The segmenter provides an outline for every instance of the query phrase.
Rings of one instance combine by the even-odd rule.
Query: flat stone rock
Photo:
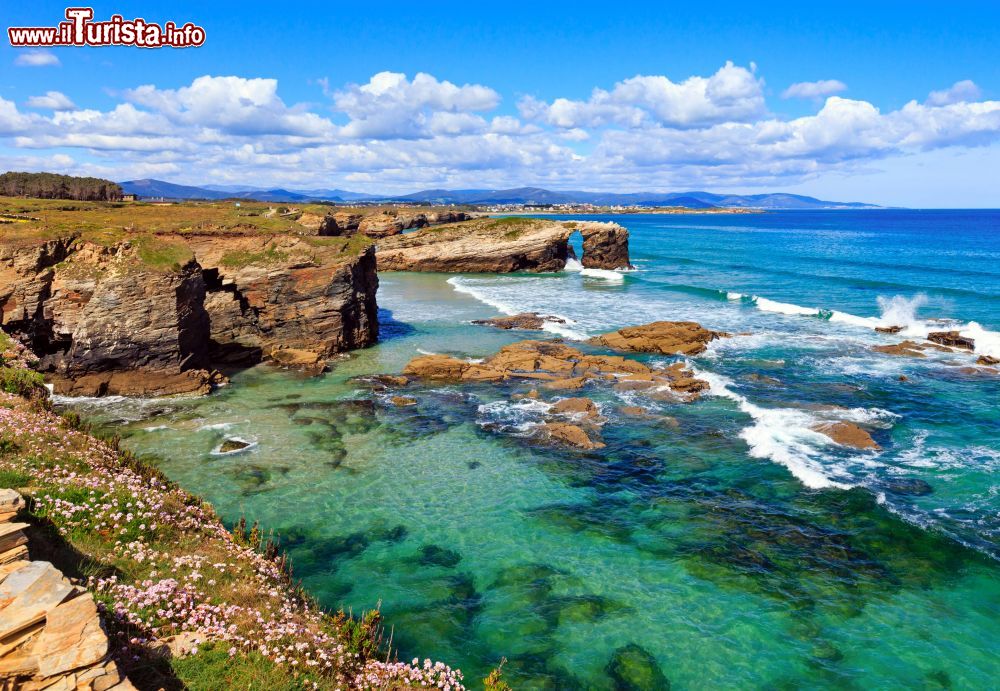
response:
[[[545,322],[559,323],[562,324],[567,323],[565,319],[549,315],[542,315],[532,312],[528,312],[515,315],[476,320],[471,321],[473,324],[490,326],[506,330],[516,329],[523,330],[541,330]]]
[[[876,450],[881,449],[869,433],[853,423],[841,421],[837,422],[820,424],[813,427],[814,431],[820,432],[839,444],[858,449],[869,449]]]
[[[32,625],[41,620],[74,592],[73,586],[63,579],[62,574],[49,563],[40,561],[30,563],[26,566],[9,574],[0,584],[0,639]]]
[[[101,626],[95,603],[91,595],[85,594],[57,606],[48,614],[44,628],[33,646],[33,651],[38,659],[39,675],[47,677],[92,665],[102,660],[108,654],[108,639]]]
[[[667,354],[678,354],[691,355],[703,352],[710,341],[729,335],[722,332],[711,331],[694,322],[657,321],[644,325],[625,328],[593,338],[591,343],[622,351]]]

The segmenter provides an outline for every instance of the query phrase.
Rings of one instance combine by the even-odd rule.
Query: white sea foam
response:
[[[568,258],[564,267],[564,271],[568,272],[577,273],[585,277],[598,278],[613,282],[624,282],[624,277],[623,272],[631,270],[626,269],[612,270],[603,269],[585,268],[580,261],[574,258]]]
[[[788,315],[811,316],[819,316],[819,308],[814,308],[804,307],[789,303],[784,303],[757,296],[752,296],[753,303],[762,311],[773,312]]]
[[[961,335],[974,340],[976,354],[1000,357],[1000,332],[988,330],[975,321],[966,323],[956,320],[924,320],[917,316],[918,309],[927,303],[927,296],[921,293],[911,297],[899,295],[888,297],[881,296],[877,298],[880,316],[861,316],[836,310],[827,310],[771,300],[760,296],[731,292],[727,292],[727,298],[732,301],[748,301],[763,311],[793,316],[802,316],[826,318],[831,322],[867,329],[895,326],[903,327],[900,336],[905,338],[926,339],[930,332],[951,329],[957,330]]]
[[[197,428],[197,431],[220,430],[225,430],[229,429],[239,423],[233,422],[223,422],[219,423],[215,423],[203,425]]]
[[[526,436],[532,433],[542,422],[542,417],[553,405],[537,399],[524,398],[516,401],[501,400],[479,405],[477,409],[477,423],[481,426],[491,426],[498,427],[503,431],[518,436]]]
[[[818,422],[817,418],[804,411],[790,408],[763,408],[752,403],[745,397],[731,390],[729,386],[732,382],[720,375],[696,370],[695,375],[711,384],[709,394],[734,400],[741,410],[753,419],[754,424],[744,429],[740,435],[750,447],[750,455],[757,458],[767,458],[784,466],[807,487],[816,489],[833,487],[847,489],[854,485],[834,478],[843,474],[837,466],[825,458],[821,448],[832,443],[829,438],[811,429]]]

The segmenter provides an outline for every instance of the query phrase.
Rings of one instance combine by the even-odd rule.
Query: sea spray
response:
[[[735,401],[741,411],[747,414],[754,420],[754,424],[745,428],[739,435],[748,443],[750,455],[757,458],[767,458],[784,466],[806,486],[813,489],[830,488],[848,489],[853,485],[832,478],[834,468],[823,466],[820,446],[831,443],[827,437],[812,429],[819,421],[804,411],[788,408],[763,408],[752,403],[745,397],[729,389],[731,381],[720,375],[695,369],[695,376],[708,382],[710,386],[709,394]]]

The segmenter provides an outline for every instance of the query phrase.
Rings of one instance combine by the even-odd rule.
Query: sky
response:
[[[914,207],[1000,207],[1000,3],[990,2],[745,3],[374,2],[370,3],[100,2],[92,5],[96,21],[118,14],[151,22],[195,23],[206,30],[205,44],[191,48],[87,47],[23,48],[0,40],[0,170],[41,170],[122,180],[150,177],[181,183],[398,193],[430,188],[501,188],[523,186],[610,191],[794,192],[829,199]],[[4,26],[54,26],[64,19],[65,3],[0,0]]]

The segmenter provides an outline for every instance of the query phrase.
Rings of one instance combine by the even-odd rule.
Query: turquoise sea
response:
[[[274,531],[291,554],[295,575],[326,605],[360,611],[380,604],[401,657],[428,656],[462,668],[472,687],[505,656],[505,672],[516,689],[626,688],[612,659],[627,645],[633,659],[653,660],[674,689],[730,688],[989,689],[1000,677],[1000,376],[974,364],[978,354],[1000,355],[1000,212],[871,210],[720,215],[608,215],[631,230],[632,272],[569,271],[543,275],[381,274],[382,343],[339,360],[331,372],[314,380],[265,366],[235,374],[230,386],[203,400],[115,400],[65,402],[122,433],[129,448],[154,457],[169,477],[211,501],[228,522],[244,515]],[[592,383],[586,390],[609,420],[602,433],[607,448],[584,452],[538,447],[526,438],[546,405],[510,398],[527,386],[410,386],[418,405],[399,409],[352,378],[399,371],[418,352],[484,357],[510,342],[539,335],[470,325],[470,319],[534,310],[570,319],[542,335],[573,340],[652,320],[690,320],[734,334],[688,362],[713,388],[696,403],[651,399]],[[977,354],[930,353],[924,360],[879,354],[869,348],[952,327],[976,338]],[[882,450],[858,451],[838,446],[810,429],[819,422],[850,420],[868,429]],[[222,456],[215,451],[228,435],[256,443],[244,453]],[[621,414],[622,405],[642,405],[658,415],[644,420]],[[875,325],[903,325],[901,335],[878,335]]]

